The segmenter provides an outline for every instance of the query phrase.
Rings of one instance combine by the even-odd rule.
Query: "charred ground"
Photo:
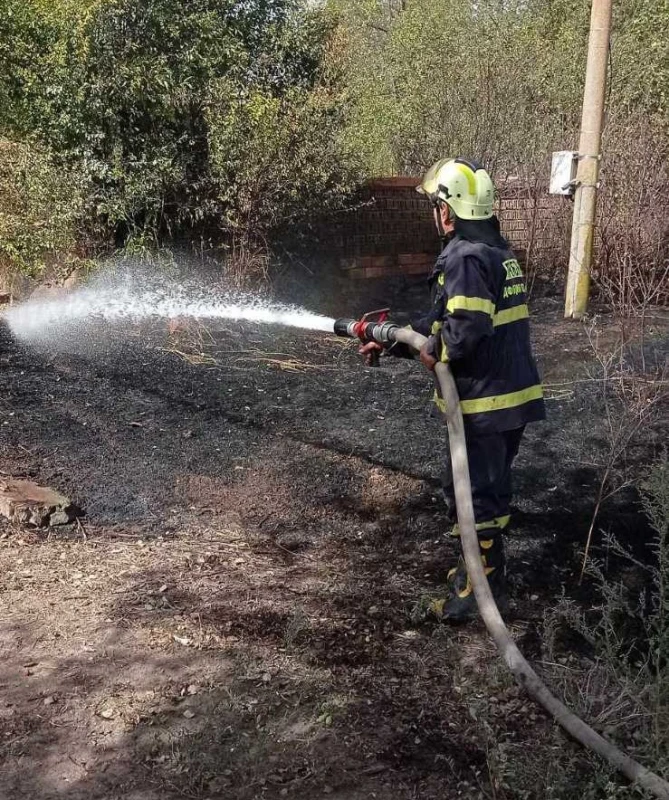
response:
[[[450,539],[437,485],[446,439],[442,422],[429,414],[430,382],[418,365],[389,359],[378,371],[361,368],[353,344],[325,335],[237,326],[185,331],[174,338],[154,323],[135,330],[62,341],[57,352],[23,346],[0,324],[0,471],[13,476],[28,476],[70,495],[88,513],[82,525],[45,534],[0,523],[1,615],[0,795],[15,798],[142,798],[356,798],[533,797],[550,783],[557,796],[588,763],[510,682],[480,624],[457,629],[411,622],[411,610],[422,596],[436,595],[458,546]],[[542,614],[564,592],[587,605],[589,588],[578,586],[579,557],[588,527],[606,432],[585,370],[593,356],[584,329],[561,321],[559,303],[544,299],[534,313],[536,349],[549,389],[549,422],[530,428],[517,463],[517,512],[508,547],[514,599],[508,622],[528,656],[541,661]],[[632,493],[623,493],[601,513],[600,526],[645,550],[649,532]],[[559,774],[547,775],[537,759],[557,745],[562,751]],[[650,432],[638,464],[650,462],[663,443]]]

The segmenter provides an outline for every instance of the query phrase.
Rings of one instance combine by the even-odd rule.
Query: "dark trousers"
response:
[[[508,522],[512,492],[512,464],[518,452],[525,426],[517,429],[485,435],[476,435],[466,430],[466,441],[475,517],[477,527],[503,529]],[[455,501],[450,457],[446,464],[442,479],[446,501],[455,519]]]

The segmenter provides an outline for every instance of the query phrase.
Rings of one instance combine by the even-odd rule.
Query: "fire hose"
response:
[[[502,657],[518,683],[535,700],[548,711],[564,730],[585,747],[600,756],[638,786],[649,791],[656,797],[669,800],[669,783],[633,759],[590,727],[551,693],[524,657],[513,640],[498,609],[488,583],[481,560],[474,514],[463,418],[456,386],[449,366],[445,363],[436,363],[435,378],[446,407],[445,416],[447,425],[458,522],[464,559],[481,616]],[[386,320],[385,311],[367,314],[360,320],[339,319],[335,322],[334,331],[337,335],[356,338],[364,343],[375,342],[382,345],[401,342],[418,352],[428,339],[409,329]]]

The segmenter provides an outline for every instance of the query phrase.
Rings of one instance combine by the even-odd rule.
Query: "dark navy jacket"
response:
[[[465,424],[473,432],[481,434],[510,430],[545,418],[542,386],[531,348],[525,281],[517,260],[508,248],[466,240],[456,235],[441,252],[431,276],[433,304],[428,315],[412,320],[412,327],[423,335],[436,335],[437,356],[449,363],[457,385]],[[439,397],[436,403],[443,408],[443,402]]]

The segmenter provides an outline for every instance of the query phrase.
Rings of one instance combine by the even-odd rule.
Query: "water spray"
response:
[[[83,335],[91,325],[108,324],[133,324],[152,319],[205,320],[211,322],[224,320],[286,326],[299,329],[332,332],[335,319],[310,312],[294,305],[272,302],[248,293],[223,291],[187,282],[178,284],[154,279],[148,283],[139,276],[114,275],[112,279],[54,296],[35,298],[11,307],[4,312],[4,317],[16,337],[28,342],[50,342],[56,345],[63,334]]]

